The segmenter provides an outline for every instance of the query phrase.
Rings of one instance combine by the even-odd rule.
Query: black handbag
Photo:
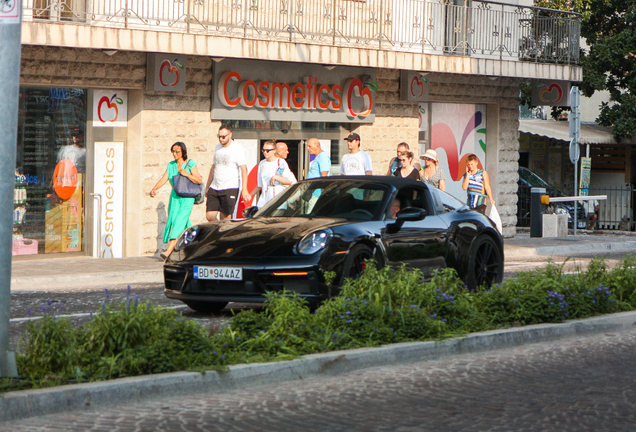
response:
[[[203,185],[194,183],[188,178],[179,174],[172,177],[173,187],[176,194],[182,197],[189,197],[196,198],[195,201],[198,204],[202,202],[203,194]]]

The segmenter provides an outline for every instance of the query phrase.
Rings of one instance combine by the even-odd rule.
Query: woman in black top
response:
[[[415,180],[419,180],[419,174],[417,169],[413,167],[412,163],[413,157],[413,153],[409,151],[404,151],[399,157],[399,161],[402,169],[397,169],[393,175],[397,177],[410,178]]]

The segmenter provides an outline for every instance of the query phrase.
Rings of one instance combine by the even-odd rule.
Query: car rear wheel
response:
[[[354,246],[349,253],[344,263],[344,266],[342,282],[344,283],[345,279],[349,278],[356,279],[360,278],[363,271],[366,267],[366,261],[373,258],[373,251],[368,246],[359,244]]]
[[[502,253],[493,239],[486,235],[482,235],[475,240],[470,251],[466,284],[471,291],[483,285],[490,287],[492,284],[501,282],[503,275],[503,257]]]
[[[218,313],[227,306],[228,302],[217,302],[195,301],[184,301],[185,304],[192,309],[198,312],[205,313]]]

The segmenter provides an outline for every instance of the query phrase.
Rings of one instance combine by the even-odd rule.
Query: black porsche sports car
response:
[[[444,192],[413,180],[382,176],[341,176],[319,178],[296,183],[259,210],[254,207],[247,209],[247,219],[206,223],[189,228],[181,235],[173,252],[164,265],[165,291],[167,297],[180,300],[193,309],[205,312],[219,311],[229,302],[263,302],[265,292],[283,290],[296,292],[314,305],[338,292],[337,288],[345,279],[359,276],[369,258],[374,258],[379,266],[405,264],[421,269],[427,277],[438,269],[448,266],[456,269],[469,288],[501,282],[503,274],[503,240],[492,221]],[[335,271],[337,275],[331,291],[325,283],[324,273],[328,271]]]

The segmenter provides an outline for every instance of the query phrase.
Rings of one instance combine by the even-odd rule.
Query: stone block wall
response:
[[[218,142],[217,135],[220,122],[210,120],[210,114],[212,71],[212,59],[204,57],[187,56],[188,69],[185,94],[173,94],[165,92],[146,91],[144,94],[142,128],[143,155],[142,170],[142,186],[143,190],[141,250],[142,254],[154,254],[164,249],[163,237],[167,216],[171,188],[168,183],[162,187],[153,200],[148,193],[164,173],[169,162],[173,160],[170,149],[175,142],[180,141],[185,142],[188,152],[188,157],[196,161],[199,172],[202,176],[204,183],[207,181],[215,147]],[[205,222],[205,204],[194,206],[190,219],[193,224]]]
[[[378,69],[376,73],[378,88],[376,95],[375,110],[376,114],[374,124],[364,124],[355,130],[361,137],[361,148],[370,154],[373,166],[373,174],[378,175],[386,174],[390,160],[396,156],[397,145],[402,142],[407,142],[414,153],[414,161],[419,160],[418,147],[418,104],[413,102],[401,101],[399,93],[400,70]]]
[[[430,96],[432,102],[459,103],[474,103],[487,104],[495,110],[489,110],[489,115],[494,112],[498,119],[495,137],[488,136],[488,146],[496,145],[494,158],[490,159],[491,146],[487,152],[488,161],[495,160],[497,165],[496,173],[487,168],[493,179],[491,185],[502,221],[504,237],[513,237],[516,232],[517,192],[519,145],[518,139],[519,115],[519,96],[521,79],[511,78],[478,76],[472,75],[430,74]]]
[[[32,85],[47,86],[107,89],[138,89],[145,87],[146,67],[146,53],[125,51],[120,51],[111,56],[100,50],[67,48],[43,46],[23,45],[21,57],[21,77],[20,84],[26,86]]]

